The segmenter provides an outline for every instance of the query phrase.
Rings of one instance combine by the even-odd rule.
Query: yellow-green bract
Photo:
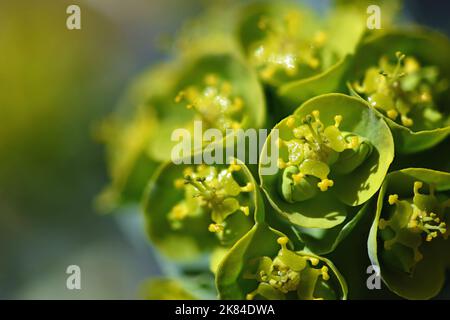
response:
[[[389,30],[368,38],[360,45],[354,57],[347,81],[352,94],[356,96],[363,96],[375,108],[383,113],[393,133],[397,153],[412,153],[424,150],[432,147],[447,137],[450,132],[450,115],[449,111],[450,95],[450,67],[448,60],[450,53],[450,43],[447,37],[436,32],[421,28],[415,28],[404,30]],[[378,90],[377,96],[372,94],[375,90],[367,89],[371,71],[373,86],[380,88],[385,79],[392,84],[384,86],[393,90]],[[400,59],[399,68],[395,71],[396,59]],[[389,64],[393,66],[391,70],[381,70],[391,68]]]
[[[380,268],[382,279],[391,290],[400,296],[410,299],[428,299],[437,295],[443,287],[445,280],[445,270],[450,267],[450,243],[448,239],[448,226],[450,222],[450,174],[429,169],[410,168],[389,173],[379,193],[376,213],[368,241],[368,252],[372,263]]]
[[[221,299],[297,299],[301,300],[324,299],[346,299],[347,289],[345,281],[331,262],[326,259],[307,252],[295,251],[288,248],[288,238],[278,231],[263,223],[257,223],[244,237],[239,240],[227,254],[219,266],[216,277],[216,285]]]
[[[264,212],[258,188],[251,174],[243,163],[236,159],[230,165],[176,165],[172,163],[165,163],[158,169],[149,183],[145,199],[144,208],[148,234],[151,240],[164,255],[173,260],[189,262],[196,261],[202,254],[213,254],[210,261],[213,270],[224,252],[246,233],[256,222],[264,219]]]
[[[340,94],[328,94],[311,99],[298,108],[292,116],[286,118],[274,127],[279,130],[280,138],[286,141],[296,139],[293,132],[304,118],[317,110],[320,114],[320,118],[324,125],[333,125],[336,116],[340,116],[342,120],[339,128],[343,131],[358,136],[357,140],[369,142],[373,150],[359,161],[355,158],[359,165],[348,172],[334,172],[333,165],[338,164],[341,156],[347,161],[354,161],[345,157],[344,151],[338,154],[333,153],[333,162],[329,162],[329,178],[323,177],[322,181],[333,180],[327,184],[332,184],[325,188],[316,180],[319,190],[311,198],[295,201],[287,201],[279,192],[280,178],[285,169],[280,169],[276,175],[270,176],[260,176],[262,187],[274,208],[276,209],[294,224],[305,227],[314,228],[331,228],[344,222],[347,215],[347,207],[354,207],[362,204],[372,197],[379,188],[393,159],[394,147],[391,133],[381,116],[376,113],[365,104],[354,98]],[[314,139],[307,143],[317,150],[310,156],[315,159],[317,153],[321,154],[324,145]],[[288,162],[289,154],[289,146],[284,151],[281,147],[280,155],[284,163]],[[271,154],[271,150],[264,150],[270,147],[270,134],[262,151],[262,157],[267,154]],[[290,124],[292,117],[299,123]],[[304,176],[318,176],[313,173],[308,173]],[[261,159],[260,167],[265,162]],[[300,159],[303,164],[306,159]],[[338,135],[339,140],[344,138]]]

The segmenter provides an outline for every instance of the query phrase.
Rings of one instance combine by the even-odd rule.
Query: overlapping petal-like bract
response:
[[[448,38],[436,32],[418,28],[410,30],[396,30],[383,32],[365,40],[359,48],[353,61],[353,68],[348,79],[351,92],[355,95],[364,98],[370,105],[383,114],[392,130],[396,145],[396,152],[402,154],[418,152],[432,147],[437,144],[450,134],[450,113],[449,109],[450,99],[450,67],[448,61],[450,54],[450,43]]]
[[[368,244],[369,255],[373,264],[379,266],[382,278],[388,287],[397,294],[408,299],[428,299],[437,295],[443,287],[445,279],[445,270],[450,267],[450,244],[449,240],[450,208],[450,173],[416,168],[410,168],[393,172],[388,175],[379,193],[375,218],[370,233]]]
[[[346,299],[347,289],[345,281],[332,263],[326,259],[307,252],[292,250],[288,248],[289,239],[280,232],[269,227],[265,224],[256,224],[230,251],[219,266],[216,278],[216,282],[220,299],[256,299],[279,300],[289,299],[302,300],[321,300]]]

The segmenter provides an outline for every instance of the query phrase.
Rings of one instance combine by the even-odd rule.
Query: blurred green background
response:
[[[137,287],[143,280],[160,272],[150,248],[142,239],[142,227],[136,215],[100,215],[94,209],[94,198],[107,183],[104,148],[93,139],[95,126],[113,109],[130,80],[152,62],[165,58],[159,45],[182,25],[183,20],[198,13],[204,5],[203,1],[163,0],[93,0],[77,1],[53,0],[27,1],[1,0],[0,5],[0,299],[78,299],[137,298]],[[438,6],[424,6],[424,2],[407,0],[405,15],[448,32],[449,21],[442,13],[449,12]],[[82,290],[66,290],[66,268],[72,264],[80,265],[82,278]],[[78,4],[81,9],[82,30],[68,30],[66,26],[66,8],[71,4]],[[330,1],[309,1],[325,7]]]

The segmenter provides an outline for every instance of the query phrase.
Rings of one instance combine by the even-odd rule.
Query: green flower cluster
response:
[[[340,261],[356,253],[339,251],[350,237],[354,244],[367,243],[361,255],[368,256],[367,265],[353,266],[363,271],[371,264],[379,269],[387,290],[408,299],[427,299],[438,295],[445,282],[445,272],[450,266],[450,161],[449,157],[450,105],[450,42],[444,35],[419,27],[398,29],[390,19],[382,30],[367,30],[365,7],[337,4],[324,19],[309,8],[290,3],[256,2],[229,8],[213,8],[183,31],[173,45],[172,60],[143,73],[131,87],[118,109],[102,126],[101,131],[107,146],[111,184],[97,197],[100,208],[111,211],[130,205],[142,203],[148,236],[167,266],[177,270],[177,277],[148,282],[143,295],[150,298],[293,299],[337,299],[358,298],[352,275]],[[237,154],[219,164],[172,162],[172,131],[182,128],[194,134],[196,121],[201,121],[205,129],[214,129],[224,137],[222,141],[187,141],[191,161],[209,146],[234,141],[233,129],[274,129],[263,142],[258,164],[251,164]],[[275,150],[278,157],[275,174],[263,174]],[[387,17],[395,16],[386,5]]]

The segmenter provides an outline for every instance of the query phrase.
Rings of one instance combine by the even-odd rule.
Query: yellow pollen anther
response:
[[[323,280],[327,281],[328,280],[330,279],[328,272],[328,268],[327,266],[323,266],[321,269],[322,276]]]
[[[234,164],[230,164],[228,168],[228,171],[231,172],[239,171],[241,170],[241,166],[237,164],[233,163]]]
[[[186,167],[183,171],[183,175],[185,176],[189,176],[193,174],[193,172],[194,172],[192,167]]]
[[[254,186],[253,183],[249,182],[245,185],[247,186],[241,187],[241,191],[244,192],[250,192],[254,190]]]
[[[401,120],[403,125],[409,127],[413,125],[413,121],[412,119],[407,117],[408,116],[401,116]]]
[[[213,74],[209,74],[205,76],[205,83],[210,86],[215,86],[218,82],[217,76]]]
[[[322,192],[327,191],[330,186],[331,188],[334,184],[334,181],[329,179],[324,179],[317,184],[317,185]]]
[[[289,117],[286,122],[286,125],[290,128],[294,128],[295,126],[295,118],[293,117]]]
[[[250,213],[249,208],[248,206],[241,206],[240,209],[246,216],[249,216]]]
[[[335,127],[339,127],[342,121],[343,117],[341,115],[337,115],[334,117],[335,125],[334,123]]]
[[[304,174],[299,172],[300,173],[294,174],[292,176],[293,180],[295,184],[301,183],[299,182],[304,178]]]
[[[287,165],[285,161],[281,158],[279,158],[277,162],[277,165],[279,169],[283,169],[287,167]]]
[[[215,233],[223,231],[224,228],[223,225],[217,224],[210,224],[208,228],[209,231]]]
[[[398,114],[398,113],[395,109],[391,109],[387,111],[387,115],[390,119],[395,120],[397,118]]]
[[[312,257],[309,258],[309,259],[312,265],[313,266],[317,266],[319,262],[319,259]]]
[[[389,195],[388,199],[388,203],[391,205],[393,205],[398,202],[398,195],[396,194],[391,194],[393,195]]]
[[[290,240],[286,237],[280,237],[277,239],[277,243],[282,246],[286,245],[289,241]]]
[[[415,181],[414,184],[414,188],[413,186],[414,192],[414,194],[418,194],[419,192],[419,188],[420,190],[423,186],[423,183],[419,181]]]
[[[318,110],[314,110],[313,112],[312,110],[312,114],[316,120],[319,120],[320,112]]]
[[[184,184],[184,179],[176,179],[174,182],[174,184],[175,188],[180,189],[184,187],[185,183]]]
[[[352,136],[350,139],[350,141],[348,145],[349,148],[355,148],[359,146],[359,138],[356,136]]]

